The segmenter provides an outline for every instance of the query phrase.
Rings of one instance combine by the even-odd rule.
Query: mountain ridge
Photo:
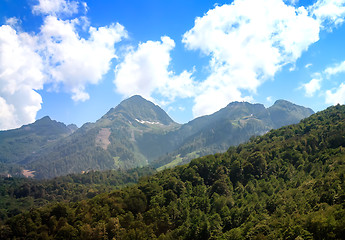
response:
[[[165,111],[158,106],[140,96],[136,95],[123,101],[117,106],[109,111],[94,123],[87,123],[77,130],[52,144],[48,145],[23,159],[19,163],[23,165],[28,169],[36,171],[36,177],[41,178],[51,177],[90,170],[119,169],[127,169],[140,166],[151,165],[158,167],[171,166],[188,162],[193,158],[213,153],[226,151],[229,146],[237,145],[248,140],[252,135],[261,135],[280,124],[293,124],[310,115],[310,111],[306,108],[282,100],[273,108],[276,118],[276,122],[272,121],[270,114],[270,108],[266,108],[261,104],[253,104],[245,102],[236,102],[230,103],[224,108],[213,114],[197,118],[185,124],[179,124],[173,121]],[[285,114],[286,120],[279,118],[279,111]],[[36,122],[43,122],[49,120],[45,118]]]
[[[30,237],[37,239],[43,236],[47,238],[80,239],[139,239],[158,239],[162,240],[181,239],[343,239],[345,231],[345,120],[345,106],[336,105],[312,115],[296,124],[285,126],[268,132],[236,147],[231,147],[225,152],[194,159],[188,164],[161,171],[152,176],[142,178],[137,184],[96,196],[92,199],[75,202],[62,202],[45,206],[39,209],[34,209],[9,219],[4,225],[2,234],[9,239]]]
[[[72,129],[67,126],[63,123],[52,120],[48,115],[38,120],[33,123],[25,125],[19,128],[6,131],[0,131],[0,162],[3,163],[7,162],[12,163],[23,160],[25,158],[32,152],[34,152],[43,147],[45,147],[55,141],[57,141],[61,138],[67,136],[73,132],[73,127]],[[17,148],[16,144],[26,144],[25,148]]]

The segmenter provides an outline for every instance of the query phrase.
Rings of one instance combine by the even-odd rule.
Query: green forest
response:
[[[40,180],[29,178],[20,177],[0,178],[0,224],[7,220],[9,218],[36,207],[41,207],[50,204],[61,202],[73,202],[85,199],[89,199],[99,194],[111,191],[132,184],[137,183],[140,177],[151,175],[156,172],[154,169],[147,167],[121,171],[110,170],[104,171],[91,171],[81,174],[72,174],[47,180]]]
[[[153,175],[143,174],[138,183],[125,186],[126,180],[119,184],[123,188],[115,189],[104,189],[103,193],[87,197],[88,193],[81,191],[81,198],[76,187],[72,189],[61,187],[59,195],[66,196],[64,201],[43,205],[39,207],[33,206],[18,214],[2,213],[3,219],[0,229],[0,239],[148,239],[302,239],[345,239],[345,106],[337,105],[315,114],[297,124],[273,130],[262,136],[253,138],[248,142],[235,147],[230,147],[227,152],[210,155],[195,159],[186,165],[164,170]],[[17,196],[17,188],[5,187],[0,190],[3,197]],[[106,177],[91,183],[101,185],[101,181],[108,181]],[[18,183],[17,186],[24,188],[25,183]]]

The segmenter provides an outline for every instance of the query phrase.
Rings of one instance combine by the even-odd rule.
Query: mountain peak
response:
[[[281,99],[277,99],[279,100],[276,100],[274,104],[273,103],[272,107],[275,106],[288,107],[292,107],[299,106],[289,101]]]
[[[158,106],[139,95],[136,95],[124,100],[117,106],[109,111],[105,116],[110,116],[116,114],[121,113],[126,116],[131,118],[131,120],[135,120],[139,122],[146,122],[159,123],[165,125],[169,125],[175,123],[168,115],[165,111]]]
[[[124,100],[125,101],[143,101],[150,102],[144,98],[140,95],[134,95]]]
[[[278,99],[278,101],[277,99],[273,105],[282,104],[294,104],[286,100],[282,99]]]
[[[122,101],[118,106],[128,107],[129,106],[140,105],[144,104],[146,105],[151,104],[149,105],[154,105],[153,103],[147,100],[141,96],[139,95],[134,95]]]
[[[45,116],[40,119],[36,120],[33,124],[38,125],[44,123],[49,123],[54,121],[48,116]]]
[[[24,125],[22,128],[26,130],[30,130],[36,132],[36,134],[42,134],[46,135],[53,134],[51,135],[60,134],[65,134],[73,132],[64,124],[64,123],[53,120],[48,116],[46,116],[42,118],[37,120],[33,123],[28,125]]]
[[[283,126],[286,125],[298,123],[301,119],[308,117],[314,113],[312,109],[297,105],[286,100],[277,100],[272,106],[268,108],[268,112],[269,111],[275,128],[278,128]]]

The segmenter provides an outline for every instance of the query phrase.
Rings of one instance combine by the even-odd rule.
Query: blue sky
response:
[[[162,107],[177,122],[184,123],[202,115],[213,113],[233,101],[247,101],[271,106],[277,99],[284,99],[320,111],[331,105],[345,102],[345,24],[345,0],[316,0],[312,1],[292,0],[239,0],[235,1],[159,0],[104,0],[100,1],[58,0],[0,0],[0,130],[16,128],[47,115],[66,124],[75,123],[79,126],[86,122],[94,122],[126,98],[138,93]]]

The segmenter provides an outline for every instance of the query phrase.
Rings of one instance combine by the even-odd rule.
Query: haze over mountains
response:
[[[48,116],[33,123],[14,130],[0,132],[0,172],[13,174],[23,168],[35,171],[35,178],[47,178],[90,170],[119,169],[127,169],[140,166],[150,165],[161,169],[190,161],[191,159],[213,153],[226,151],[229,147],[248,141],[251,136],[261,135],[272,129],[295,123],[313,114],[313,110],[282,100],[277,101],[273,106],[266,108],[261,104],[253,104],[245,102],[234,102],[214,114],[197,118],[185,124],[179,124],[173,121],[161,108],[139,96],[133,96],[108,111],[104,116],[94,123],[87,123],[77,130],[75,126],[67,126],[52,120]]]

